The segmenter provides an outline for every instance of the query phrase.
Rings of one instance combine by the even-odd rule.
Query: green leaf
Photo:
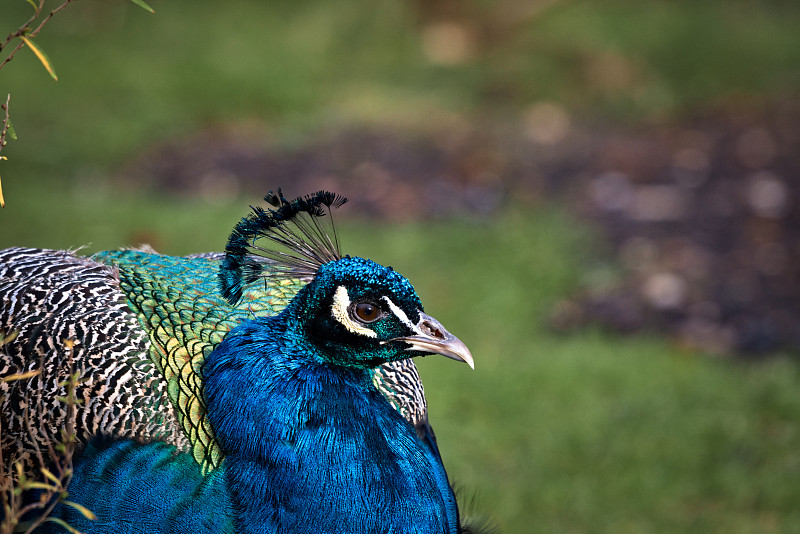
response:
[[[35,0],[27,0],[28,3],[33,7],[34,11],[38,11],[39,7],[37,5],[34,1]]]
[[[6,126],[6,133],[10,138],[10,139],[15,141],[18,139],[12,123],[10,117],[7,121]]]
[[[144,0],[131,0],[133,3],[146,10],[152,13],[156,13],[155,12]]]
[[[90,520],[96,520],[97,517],[92,511],[80,504],[72,501],[64,500],[62,504],[69,506],[73,508],[79,512],[85,517]]]
[[[49,58],[46,54],[38,45],[34,45],[31,39],[24,36],[20,36],[20,38],[34,53],[51,76],[56,82],[58,79],[51,62]]]
[[[69,532],[73,534],[81,534],[78,530],[71,526],[63,520],[59,518],[53,517],[48,517],[43,521],[48,522],[52,522],[57,524],[61,526]]]

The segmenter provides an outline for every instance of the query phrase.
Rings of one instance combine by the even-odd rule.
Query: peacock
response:
[[[279,190],[264,197],[270,208],[256,207],[235,226],[223,252],[172,258],[147,248],[103,252],[84,258],[71,251],[13,248],[0,252],[0,328],[6,342],[0,349],[0,376],[20,378],[0,383],[0,442],[4,459],[14,458],[34,474],[36,453],[60,440],[63,428],[71,429],[77,444],[68,491],[76,506],[56,505],[53,516],[86,533],[252,533],[467,533],[460,523],[458,507],[428,417],[424,391],[412,357],[439,354],[475,366],[469,349],[426,312],[410,281],[395,271],[364,258],[342,255],[331,212],[348,200],[326,190],[289,200]],[[62,531],[56,522],[42,524],[41,532]],[[63,402],[70,386],[75,402]]]

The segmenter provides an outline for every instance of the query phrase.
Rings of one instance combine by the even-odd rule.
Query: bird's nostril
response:
[[[441,330],[431,323],[426,321],[421,324],[421,330],[427,335],[441,339],[444,339],[445,336]]]

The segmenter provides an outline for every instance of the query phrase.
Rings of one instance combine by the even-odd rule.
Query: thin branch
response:
[[[0,153],[6,144],[6,137],[9,127],[9,108],[11,95],[9,93],[7,96],[6,102],[0,106],[0,108],[3,112],[2,128],[0,130]]]
[[[34,30],[30,31],[29,27],[40,15],[44,5],[44,0],[39,0],[39,5],[33,16],[23,25],[9,35],[0,47],[0,51],[12,41],[22,36],[33,38],[40,32],[43,27],[55,14],[63,9],[75,0],[66,0],[60,5],[51,11],[40,23]],[[24,42],[20,41],[6,58],[0,64],[0,69],[12,60],[17,51],[24,46]]]
[[[23,34],[25,29],[29,27],[40,15],[43,8],[45,0],[39,0],[39,5],[35,10],[33,15],[16,31],[11,33],[0,46],[0,52],[14,39],[18,37]]]
[[[23,37],[33,38],[41,31],[45,24],[51,20],[53,16],[75,0],[65,0],[45,17],[40,22],[36,28],[31,31],[30,26],[35,23],[42,13],[46,0],[38,0],[38,5],[34,10],[33,15],[21,26],[15,31],[8,35],[4,41],[0,44],[0,51],[2,51],[11,43],[16,39]],[[6,135],[9,128],[9,109],[10,93],[2,107],[4,115],[0,132],[0,153],[6,144]],[[25,43],[22,38],[19,41],[10,53],[0,63],[0,70],[14,58],[15,54],[23,47]],[[6,207],[2,193],[2,185],[0,181],[0,207]],[[52,69],[46,64],[44,64],[53,77]]]
[[[0,106],[0,108],[3,112],[2,126],[0,129],[0,154],[7,143],[6,139],[7,133],[10,126],[9,112],[10,100],[11,96],[9,92],[7,96],[6,102]],[[2,183],[0,180],[0,207],[5,207],[5,203],[2,191]],[[3,158],[0,158],[1,162]]]

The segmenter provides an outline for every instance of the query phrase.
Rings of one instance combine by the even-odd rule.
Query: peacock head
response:
[[[345,366],[369,367],[414,356],[436,353],[465,362],[474,367],[473,360],[469,350],[460,340],[450,333],[435,319],[424,313],[420,300],[409,280],[393,270],[366,259],[347,257],[321,266],[314,279],[308,284],[305,297],[298,300],[298,307],[315,312],[305,317],[304,331],[311,342],[324,353],[328,361]],[[303,317],[302,311],[294,315]]]
[[[278,189],[278,194],[270,193],[264,198],[278,209],[268,210],[257,208],[237,225],[229,239],[220,275],[223,297],[235,304],[241,296],[242,286],[260,278],[281,279],[300,279],[308,282],[287,307],[285,314],[324,360],[342,366],[366,368],[415,356],[438,354],[474,365],[470,351],[458,338],[451,334],[435,319],[424,313],[420,300],[409,280],[392,269],[363,258],[341,256],[329,210],[343,204],[347,199],[323,191],[288,202]],[[268,238],[269,248],[258,244],[259,238]],[[322,227],[322,219],[330,222],[330,231]]]

